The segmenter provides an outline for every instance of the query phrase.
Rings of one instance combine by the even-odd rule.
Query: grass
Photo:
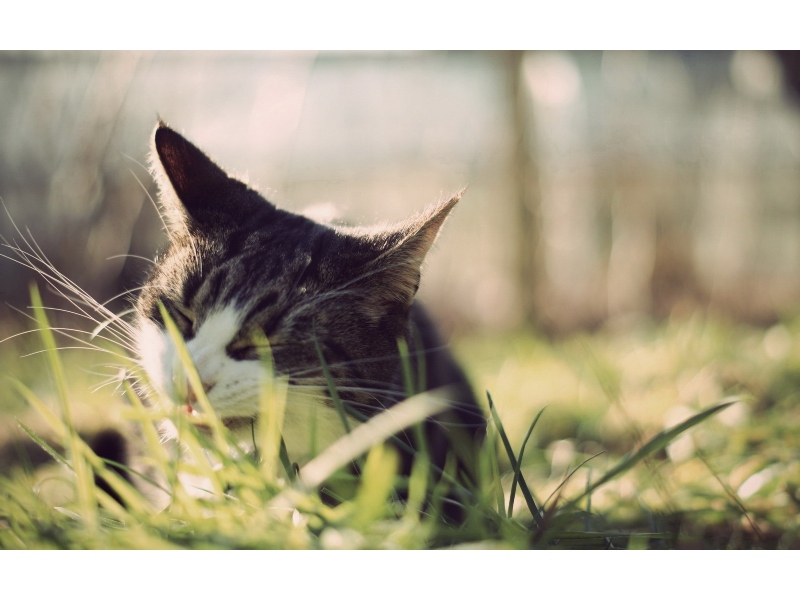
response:
[[[618,332],[604,332],[553,342],[529,336],[513,336],[496,340],[471,340],[460,347],[461,355],[470,364],[476,380],[499,398],[515,398],[515,403],[497,405],[512,441],[522,439],[528,423],[542,407],[547,407],[534,433],[535,448],[526,450],[522,472],[547,496],[560,486],[568,469],[601,451],[606,451],[573,475],[559,491],[570,498],[613,471],[619,457],[700,412],[731,400],[734,404],[649,455],[632,468],[593,491],[587,525],[619,527],[624,532],[670,531],[678,548],[800,547],[799,476],[797,431],[800,424],[797,399],[800,369],[799,320],[789,319],[765,330],[697,316]]]
[[[55,459],[41,466],[25,463],[25,451],[0,479],[0,548],[380,548],[421,549],[435,547],[494,548],[671,548],[799,547],[800,507],[796,396],[800,387],[800,348],[795,343],[800,321],[789,320],[766,331],[697,317],[621,332],[606,332],[553,342],[528,335],[464,339],[456,347],[478,387],[488,389],[486,411],[490,418],[487,441],[480,458],[481,484],[462,490],[446,473],[441,482],[423,455],[406,478],[397,475],[398,453],[384,441],[395,432],[373,421],[356,428],[296,474],[283,452],[279,432],[286,387],[278,380],[262,396],[262,414],[270,415],[257,433],[259,458],[240,452],[219,422],[209,417],[203,423],[213,435],[198,434],[197,420],[177,409],[169,415],[151,413],[124,379],[93,393],[88,390],[97,377],[86,372],[95,356],[58,350],[45,311],[36,309],[39,341],[19,337],[0,346],[12,368],[0,399],[3,417]],[[131,422],[142,428],[146,471],[164,488],[165,506],[155,505],[95,456],[76,432]],[[179,459],[159,443],[153,420],[166,415],[178,422],[185,451]],[[422,394],[413,398],[385,421],[417,422],[438,407]],[[455,486],[460,488],[466,517],[459,527],[443,522],[442,501]],[[191,494],[177,481],[201,477],[205,494]],[[124,508],[95,483],[96,474],[126,501]],[[360,478],[343,468],[355,460],[360,466]],[[321,499],[321,490],[340,501],[334,505]],[[44,351],[23,360],[17,357],[32,350]],[[189,381],[193,368],[184,356]],[[408,493],[401,502],[397,489]]]

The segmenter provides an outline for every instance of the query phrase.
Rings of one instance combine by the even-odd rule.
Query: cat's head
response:
[[[397,340],[407,334],[408,313],[419,284],[421,265],[448,213],[459,199],[459,194],[398,225],[375,231],[325,225],[280,209],[238,179],[232,178],[195,146],[161,122],[153,136],[152,169],[160,190],[160,203],[168,224],[169,246],[158,259],[137,300],[137,343],[141,363],[157,396],[181,404],[192,401],[192,392],[180,398],[181,366],[175,346],[167,332],[158,306],[161,302],[181,332],[213,408],[231,430],[248,430],[258,411],[260,391],[266,372],[260,359],[264,349],[260,342],[266,335],[277,372],[290,378],[290,402],[328,403],[319,355],[320,350],[344,400],[378,409],[393,392],[389,385],[399,364]]]

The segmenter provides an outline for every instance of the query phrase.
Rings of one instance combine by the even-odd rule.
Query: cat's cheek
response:
[[[170,397],[173,391],[171,367],[175,361],[176,354],[174,346],[167,333],[152,321],[144,320],[139,325],[136,342],[139,355],[139,361],[144,369],[148,379],[148,383],[163,397]]]
[[[258,414],[261,400],[260,395],[266,383],[267,374],[262,365],[257,361],[236,361],[232,359],[226,359],[217,374],[218,381],[208,394],[208,398],[216,413],[221,417],[251,417]]]

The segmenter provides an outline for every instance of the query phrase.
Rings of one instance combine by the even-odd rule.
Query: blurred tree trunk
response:
[[[534,118],[528,90],[524,80],[523,65],[524,51],[511,51],[506,54],[506,63],[510,86],[510,111],[513,146],[511,169],[512,173],[512,184],[515,190],[516,210],[518,217],[518,248],[517,269],[524,323],[528,327],[541,326],[537,308],[537,300],[544,277],[541,237],[541,193],[534,145],[531,141],[535,130]]]

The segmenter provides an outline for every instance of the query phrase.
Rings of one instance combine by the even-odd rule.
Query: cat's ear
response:
[[[160,191],[160,200],[171,232],[185,231],[190,223],[202,226],[213,226],[225,221],[226,214],[233,220],[240,218],[255,210],[272,206],[242,182],[230,176],[197,147],[166,125],[163,121],[159,121],[154,131],[151,158],[151,167]]]
[[[390,247],[371,263],[375,271],[373,296],[381,301],[405,307],[410,306],[419,287],[421,268],[424,260],[433,245],[444,222],[465,191],[461,190],[450,198],[433,206],[423,213],[403,223],[400,228],[391,235]]]

